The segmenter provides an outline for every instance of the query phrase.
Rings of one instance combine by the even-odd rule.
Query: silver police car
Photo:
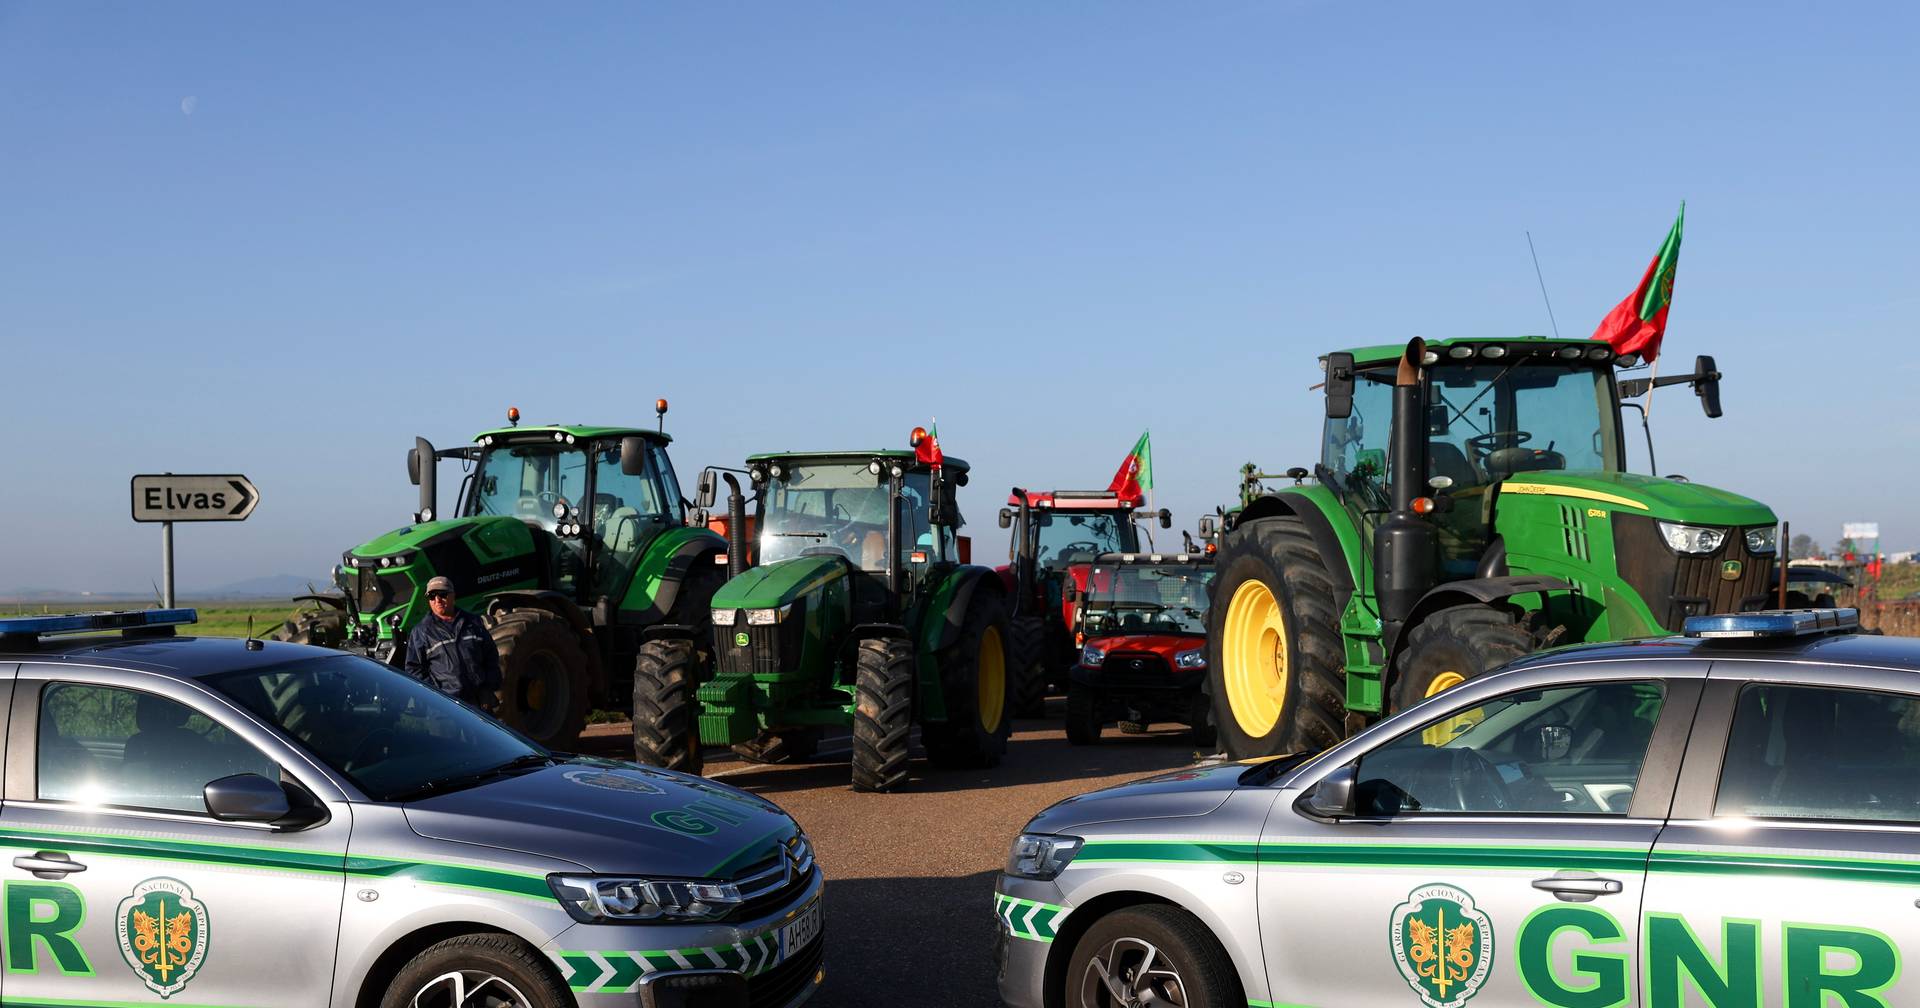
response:
[[[651,1008],[783,1008],[806,1001],[822,979],[821,876],[802,830],[774,805],[739,790],[680,773],[548,752],[468,707],[366,658],[292,644],[174,636],[192,610],[0,620],[0,761],[4,767],[0,838],[11,864],[0,891],[5,965],[0,1000],[11,1006],[139,1005],[484,1008],[639,1005]],[[60,638],[54,632],[118,630],[118,635]]]
[[[1920,641],[1851,634],[1852,610],[1807,610],[1696,618],[1675,638],[1569,648],[1524,659],[1386,720],[1318,757],[1199,768],[1072,798],[1042,812],[1016,841],[997,889],[1001,995],[1014,1008],[1188,1006],[1568,1008],[1885,1008],[1920,1005],[1920,978],[1904,974],[1904,957],[1920,947]]]

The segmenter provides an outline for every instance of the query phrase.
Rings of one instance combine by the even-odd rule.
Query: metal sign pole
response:
[[[163,586],[162,607],[170,609],[175,606],[174,573],[174,556],[173,521],[162,522],[163,542]]]

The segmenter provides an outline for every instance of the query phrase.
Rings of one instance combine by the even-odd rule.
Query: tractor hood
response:
[[[1713,526],[1750,526],[1775,524],[1777,518],[1766,505],[1749,498],[1702,484],[1631,473],[1545,470],[1516,473],[1501,483],[1501,495],[1521,494],[1551,496],[1601,503],[1622,514],[1641,514],[1651,518]]]
[[[418,523],[395,529],[349,551],[349,556],[374,559],[402,554],[412,550],[421,550],[450,541],[464,540],[489,553],[509,554],[526,552],[532,546],[529,525],[519,519],[506,516],[477,516]]]
[[[718,609],[738,608],[765,609],[781,607],[849,574],[850,564],[839,556],[815,555],[797,557],[751,568],[724,584],[713,596],[712,607]]]

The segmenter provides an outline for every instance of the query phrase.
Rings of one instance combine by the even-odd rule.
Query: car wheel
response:
[[[1217,939],[1190,915],[1171,906],[1153,905],[1122,910],[1096,921],[1077,943],[1065,975],[1064,1008],[1139,1008],[1143,1006],[1179,1006],[1183,1008],[1237,1008],[1247,1003],[1227,955]]]
[[[563,1008],[572,1002],[540,954],[524,942],[503,934],[470,934],[447,939],[428,947],[400,970],[380,1001],[381,1008]]]

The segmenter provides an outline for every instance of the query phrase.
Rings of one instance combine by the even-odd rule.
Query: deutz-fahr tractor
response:
[[[1719,417],[1719,373],[1710,357],[1699,357],[1693,374],[1620,379],[1615,370],[1640,363],[1596,341],[1468,338],[1326,354],[1325,429],[1320,463],[1288,472],[1295,485],[1245,495],[1243,507],[1226,517],[1209,620],[1209,686],[1216,725],[1228,754],[1240,758],[1323,748],[1378,716],[1398,711],[1534,649],[1557,644],[1642,637],[1678,631],[1686,616],[1765,608],[1774,581],[1776,518],[1760,502],[1676,477],[1627,473],[1621,408],[1656,385],[1691,384],[1709,417]]]
[[[938,467],[920,461],[913,450],[760,453],[745,462],[756,512],[747,520],[746,496],[730,473],[727,529],[731,556],[752,557],[753,566],[736,573],[712,598],[713,674],[709,681],[698,669],[690,640],[655,661],[644,654],[634,681],[635,758],[650,764],[698,773],[703,743],[803,754],[826,727],[852,728],[852,786],[859,791],[891,791],[907,779],[910,733],[917,723],[928,759],[941,766],[990,766],[1003,754],[1011,722],[1006,594],[991,569],[969,564],[954,489],[967,481],[968,464],[948,456]],[[703,476],[699,504],[712,506],[715,482],[710,473]],[[755,531],[755,546],[747,550],[749,524]]]
[[[1063,687],[1080,650],[1074,629],[1074,602],[1069,597],[1068,586],[1084,592],[1090,563],[1101,554],[1138,552],[1140,536],[1134,522],[1156,518],[1164,529],[1172,524],[1169,511],[1140,512],[1141,499],[1109,490],[1028,491],[1015,486],[999,515],[999,527],[1011,529],[1008,566],[997,569],[1011,600],[1014,712],[1020,716],[1039,716],[1048,691]]]
[[[657,668],[664,654],[707,660],[709,599],[724,577],[725,541],[711,530],[685,527],[685,508],[663,432],[624,427],[518,426],[518,410],[509,410],[509,427],[480,433],[472,445],[437,451],[423,438],[407,454],[409,477],[421,490],[413,523],[345,552],[334,577],[341,594],[307,597],[324,605],[282,626],[280,638],[347,648],[399,666],[408,633],[428,612],[423,588],[431,577],[445,575],[454,582],[460,606],[483,614],[499,649],[502,675],[499,714],[503,720],[544,745],[563,746],[579,736],[589,704],[625,707],[636,662]],[[467,470],[450,517],[440,519],[436,497],[436,461],[458,459]]]

